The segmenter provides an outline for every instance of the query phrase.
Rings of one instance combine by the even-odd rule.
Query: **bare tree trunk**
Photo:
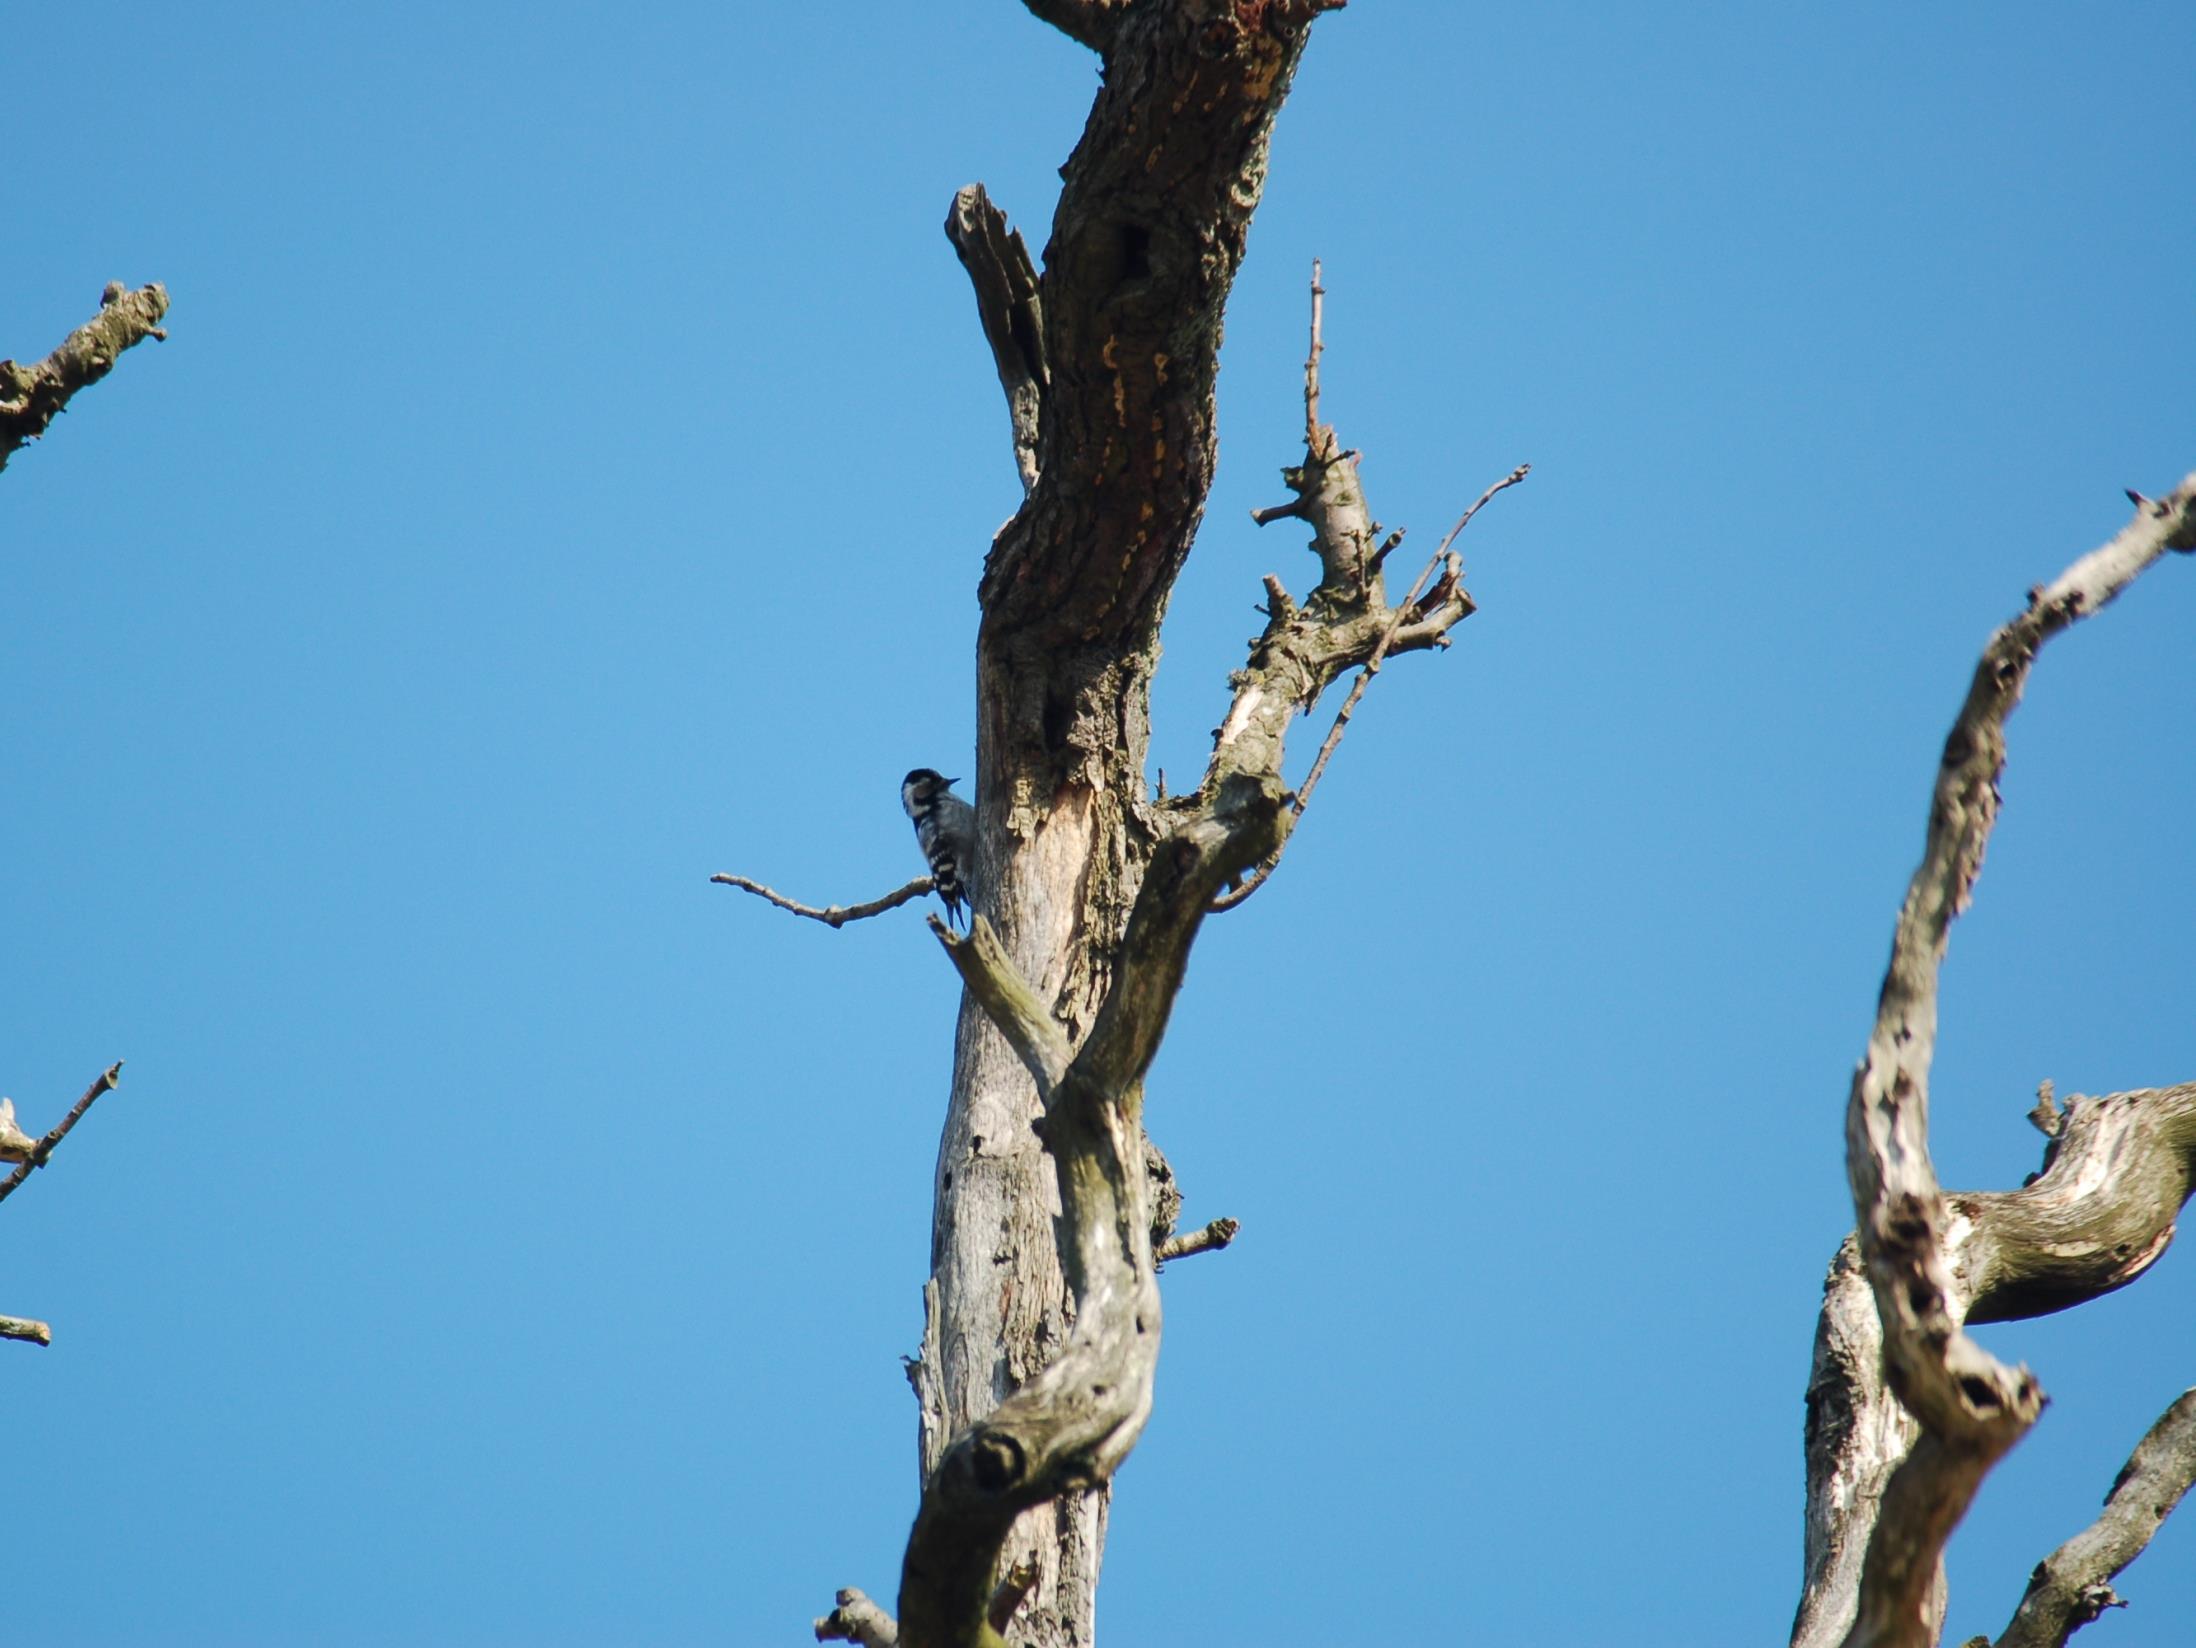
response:
[[[984,570],[977,682],[978,901],[1013,962],[1074,1041],[1092,1025],[1158,832],[1145,801],[1149,690],[1165,603],[1201,518],[1215,459],[1213,391],[1222,314],[1264,180],[1268,134],[1319,4],[1193,2],[1128,10],[1102,5],[1030,7],[1104,53],[1107,76],[1068,168],[1041,279],[1029,280],[1027,258],[981,191],[964,191],[947,226],[971,272],[1013,416],[1026,503],[994,543]],[[1024,1066],[972,1000],[958,1020],[953,1088],[936,1170],[930,1316],[918,1380],[926,1477],[951,1437],[985,1416],[1060,1352],[1073,1307],[1056,1248],[1054,1170],[1033,1127],[1041,1108]],[[1037,1580],[1016,1620],[1015,1640],[1044,1648],[1090,1643],[1108,1493],[1102,1484],[1026,1512],[1009,1538],[1004,1560],[1034,1564]]]

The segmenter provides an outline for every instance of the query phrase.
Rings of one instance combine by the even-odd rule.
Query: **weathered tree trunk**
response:
[[[978,902],[1017,967],[1075,1041],[1091,1026],[1158,833],[1145,806],[1149,692],[1164,606],[1201,517],[1214,465],[1214,383],[1222,314],[1264,180],[1268,133],[1318,5],[1195,0],[1174,5],[1031,7],[1104,53],[1107,74],[1065,178],[1041,280],[1016,282],[999,264],[1021,250],[987,200],[964,193],[948,226],[971,269],[1013,410],[1028,498],[994,544],[984,569],[977,685]],[[1072,1304],[1056,1248],[1054,1171],[1032,1126],[1041,1111],[1030,1076],[978,1006],[965,1001],[959,1020],[952,1094],[937,1166],[929,1325],[918,1379],[926,1476],[947,1443],[1054,1358],[1066,1338]],[[1089,1643],[1107,1507],[1103,1485],[1025,1513],[1005,1557],[1035,1564],[1037,1581],[1015,1622],[1015,1639],[1042,1648]]]

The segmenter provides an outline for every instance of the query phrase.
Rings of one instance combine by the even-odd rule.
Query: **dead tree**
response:
[[[0,359],[0,470],[19,447],[41,437],[77,392],[106,375],[122,352],[147,338],[165,339],[159,324],[169,304],[165,289],[156,283],[133,292],[113,282],[104,291],[98,315],[72,333],[44,359],[27,366]],[[13,1173],[0,1182],[0,1201],[15,1193],[34,1170],[45,1165],[58,1145],[100,1095],[116,1086],[121,1065],[118,1061],[100,1074],[58,1124],[37,1140],[20,1129],[12,1101],[0,1097],[0,1163],[16,1164]],[[0,1338],[44,1345],[51,1343],[51,1327],[42,1321],[0,1315]]]
[[[900,1577],[898,1619],[851,1590],[817,1633],[871,1643],[977,1643],[1088,1644],[1111,1474],[1135,1444],[1148,1412],[1162,1319],[1155,1257],[1225,1245],[1230,1221],[1173,1239],[1170,1177],[1142,1134],[1144,1083],[1201,922],[1247,897],[1273,868],[1364,687],[1389,656],[1441,647],[1472,608],[1452,532],[1399,602],[1389,598],[1384,566],[1402,534],[1382,535],[1359,483],[1356,459],[1319,415],[1320,291],[1315,270],[1303,460],[1283,472],[1291,497],[1255,519],[1309,527],[1318,581],[1301,601],[1266,577],[1263,628],[1234,672],[1206,771],[1188,793],[1154,796],[1146,780],[1149,693],[1162,614],[1200,522],[1215,462],[1214,381],[1223,312],[1265,178],[1268,136],[1315,18],[1342,0],[1026,0],[1030,10],[1102,56],[1104,79],[1065,178],[1041,272],[979,184],[956,195],[945,228],[968,272],[1005,400],[1024,498],[983,561],[977,668],[977,917],[967,938],[938,933],[966,985],[939,1162],[925,1336],[910,1375],[919,1403],[923,1495]],[[1292,793],[1281,773],[1288,724],[1352,669],[1359,673],[1305,782]],[[855,908],[805,906],[741,877],[718,877],[836,926],[919,897],[925,881]],[[1522,466],[1480,497],[1524,478]]]
[[[1791,1639],[1794,1648],[1926,1648],[1939,1638],[1946,1609],[1942,1549],[1990,1468],[2038,1419],[2045,1397],[2033,1373],[2004,1366],[1963,1331],[1965,1324],[2034,1317],[2078,1305],[2133,1282],[2164,1252],[2196,1177],[2196,1083],[2057,1103],[2047,1081],[2029,1117],[2048,1138],[2042,1169],[2016,1192],[1945,1194],[1938,1185],[1928,1150],[1928,1076],[1935,1041],[1937,982],[1952,920],[1968,905],[1998,808],[2006,723],[2044,641],[2107,604],[2168,551],[2196,552],[2196,474],[2162,500],[2131,493],[2136,517],[2117,537],[2030,593],[2026,610],[1991,636],[1944,748],[1932,799],[1925,850],[1899,915],[1871,1042],[1853,1080],[1847,1115],[1847,1158],[1858,1226],[1829,1269],[1807,1396],[1805,1585]],[[2112,1483],[2103,1515],[2041,1561],[1996,1648],[2055,1648],[2118,1601],[2109,1581],[2139,1554],[2196,1477],[2196,1389],[2168,1408]]]

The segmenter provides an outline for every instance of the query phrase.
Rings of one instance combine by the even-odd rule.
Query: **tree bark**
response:
[[[1035,293],[1015,280],[1004,232],[953,237],[971,269],[1019,438],[1035,400],[1034,449],[1017,439],[1026,501],[994,542],[984,568],[977,678],[977,898],[1011,961],[1073,1041],[1091,1028],[1160,830],[1145,797],[1149,688],[1165,604],[1201,517],[1214,466],[1214,384],[1222,314],[1264,180],[1268,137],[1314,17],[1332,0],[1187,0],[1167,6],[1033,5],[1031,9],[1104,52],[1105,78],[1065,178]],[[1062,1210],[1034,1124],[1041,1108],[1023,1064],[970,998],[959,1014],[952,1093],[936,1170],[930,1313],[917,1381],[926,1480],[949,1441],[1038,1374],[1068,1341],[1073,1312],[1052,1229]],[[1038,1576],[1015,1623],[1016,1640],[1044,1648],[1090,1643],[1107,1502],[1104,1483],[1028,1510],[1006,1541],[1005,1561],[1032,1564]]]
[[[1964,1324],[2060,1310],[2130,1282],[2162,1253],[2191,1183],[2196,1086],[2077,1101],[2062,1120],[2045,1097],[2035,1114],[2054,1136],[2044,1172],[2018,1193],[1946,1196],[1935,1178],[1928,1143],[1928,1081],[1937,1023],[1937,982],[1953,919],[1968,905],[1997,813],[2007,722],[2043,643],[2106,605],[2168,551],[2196,551],[2196,474],[2161,501],[2132,495],[2137,516],[2112,542],[2080,559],[1989,639],[1942,753],[1921,863],[1899,914],[1868,1052],[1854,1074],[1847,1112],[1847,1162],[1858,1228],[1829,1275],[1809,1390],[1807,1558],[1794,1648],[1931,1648],[1944,1616],[1943,1547],[1992,1465],[2036,1422],[2045,1398],[2029,1370],[2006,1368],[1964,1332]]]
[[[158,326],[168,307],[168,295],[158,282],[133,292],[112,282],[103,291],[100,313],[72,333],[46,358],[30,366],[0,359],[0,470],[24,443],[40,438],[76,392],[106,376],[122,352],[149,337],[164,341],[166,334]]]

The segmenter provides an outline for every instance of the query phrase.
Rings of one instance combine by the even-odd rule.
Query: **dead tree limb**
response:
[[[879,898],[850,906],[815,907],[800,903],[757,881],[730,872],[711,875],[711,883],[727,885],[762,898],[772,905],[795,915],[819,921],[836,929],[852,921],[871,918],[899,907],[934,890],[935,882],[930,876],[919,877]]]
[[[1808,1586],[1794,1630],[1794,1644],[1843,1640],[1848,1648],[1928,1648],[1942,1623],[1941,1550],[1991,1466],[2035,1421],[2045,1398],[2028,1370],[2007,1368],[1962,1331],[1984,1291],[2010,1315],[2077,1302],[2085,1275],[2096,1290],[2123,1284],[2152,1260],[2162,1242],[2036,1271],[2033,1230],[2095,1213],[2096,1176],[2076,1170],[2038,1197],[2050,1177],[1996,1202],[1943,1195],[1928,1152],[1927,1081],[1935,1039],[1937,982],[1952,920],[1968,905],[1997,810],[2005,725],[2044,641],[2107,604],[2168,550],[2196,550],[2196,474],[2165,500],[2138,499],[2135,519],[2109,543],[2078,561],[2049,586],[2032,589],[2026,611],[1991,636],[1942,753],[1923,856],[1901,908],[1869,1048],[1853,1079],[1847,1113],[1847,1162],[1858,1225],[1858,1270],[1833,1268],[1810,1403],[1810,1498],[1816,1489],[1815,1436],[1895,1447],[1897,1427],[1863,1405],[1841,1404],[1837,1378],[1824,1379],[1823,1355],[1868,1363],[1865,1328],[1830,1324],[1830,1305],[1853,1300],[1853,1283],[1864,1276],[1880,1323],[1883,1380],[1919,1430],[1889,1474],[1861,1473],[1881,1486],[1865,1533],[1854,1517],[1820,1516],[1811,1502]],[[2182,1089],[2164,1090],[2138,1109],[2157,1122],[2170,1155]],[[1816,1590],[1833,1568],[1843,1576],[1864,1536],[1855,1594]],[[2058,1160],[2083,1147],[2078,1106],[2053,1146]],[[1826,1468],[1820,1480],[1853,1489],[1856,1479]]]
[[[1144,1071],[1165,1029],[1193,941],[1217,894],[1281,846],[1292,820],[1280,766],[1288,721],[1342,674],[1377,657],[1436,647],[1471,608],[1454,555],[1440,558],[1413,599],[1391,604],[1355,463],[1309,405],[1306,462],[1291,474],[1321,562],[1319,585],[1300,609],[1277,590],[1195,790],[1155,801],[1148,796],[1149,695],[1162,613],[1202,520],[1216,460],[1214,389],[1222,316],[1265,179],[1269,134],[1315,19],[1339,0],[1028,1],[1028,9],[1103,54],[1102,82],[1061,187],[1040,270],[979,186],[961,190],[948,218],[1009,410],[1022,504],[993,540],[978,585],[974,919],[968,936],[939,935],[965,982],[950,1104],[940,1144],[923,1351],[908,1364],[921,1415],[922,1504],[904,1559],[896,1629],[911,1648],[998,1642],[1001,1574],[1019,1575],[1013,1632],[1029,1648],[1088,1644],[1110,1476],[1143,1429],[1160,1334],[1154,1243],[1170,1234],[1142,1132]]]
[[[23,1150],[18,1142],[24,1137],[13,1125],[12,1104],[8,1108],[6,1133],[0,1133],[0,1159],[19,1161],[16,1171],[0,1184],[0,1202],[12,1195],[36,1169],[44,1166],[58,1145],[82,1118],[99,1096],[117,1086],[122,1062],[118,1061],[95,1078],[85,1092],[59,1123],[40,1140]]]
[[[111,282],[103,293],[100,311],[92,320],[73,332],[46,358],[28,366],[0,359],[0,470],[21,445],[41,437],[74,394],[108,374],[122,352],[149,337],[164,341],[166,334],[158,325],[169,305],[165,289],[158,282],[133,291]]]
[[[2037,1566],[2015,1615],[1993,1648],[2062,1648],[2075,1631],[2099,1618],[2107,1608],[2127,1606],[2109,1583],[2141,1553],[2196,1479],[2196,1388],[2183,1393],[2146,1434],[2112,1484],[2102,1515],[2090,1526],[2063,1544]],[[1991,1648],[1986,1638],[1971,1643]]]

